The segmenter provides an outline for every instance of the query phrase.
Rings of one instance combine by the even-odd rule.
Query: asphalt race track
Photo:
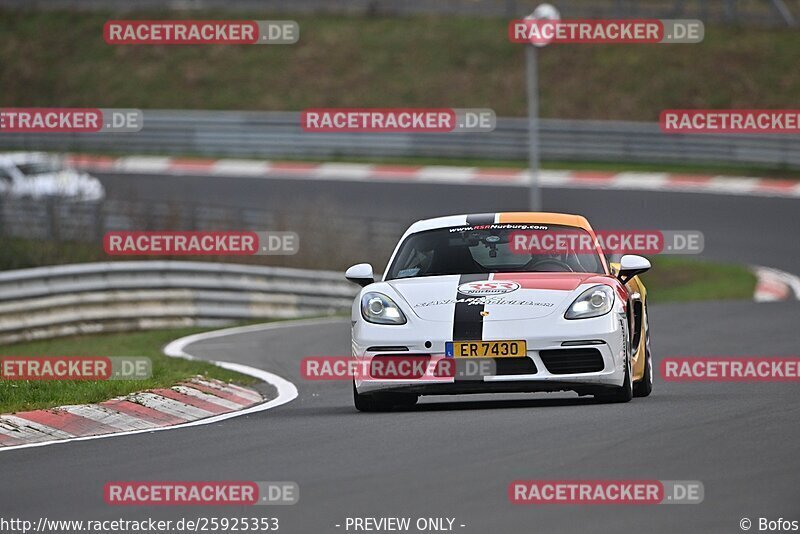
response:
[[[207,426],[1,452],[0,507],[26,519],[115,519],[277,516],[283,532],[343,533],[346,517],[455,517],[455,533],[639,532],[740,532],[739,521],[746,516],[757,524],[758,517],[800,519],[799,394],[796,383],[664,383],[657,374],[653,396],[622,405],[602,405],[568,394],[552,394],[424,398],[416,409],[397,413],[359,414],[353,409],[349,382],[308,382],[299,377],[301,357],[349,354],[349,321],[330,320],[311,325],[286,327],[229,336],[189,345],[186,351],[201,358],[242,363],[267,370],[296,383],[300,396],[285,406]],[[546,189],[543,197],[548,210],[585,213],[596,227],[696,229],[706,233],[706,257],[766,265],[798,273],[800,262],[796,238],[798,201],[717,195]],[[655,365],[665,356],[724,355],[784,356],[797,354],[800,307],[797,302],[755,304],[738,301],[650,305]],[[297,481],[301,499],[295,506],[238,508],[110,507],[103,501],[103,483],[126,480],[236,480]],[[699,480],[705,485],[705,500],[701,504],[638,506],[518,506],[507,501],[507,485],[517,479],[618,479]],[[355,195],[373,195],[370,209],[379,211],[388,198],[409,208],[409,217],[464,210],[484,211],[523,209],[525,200],[518,189],[506,188],[416,185],[406,190],[391,185],[352,184],[350,205],[365,205]],[[262,187],[268,204],[270,180],[227,182],[228,202],[257,195]],[[315,192],[316,184],[294,181],[292,186]],[[106,183],[111,197],[115,194],[112,180]],[[199,185],[192,194],[208,194]]]
[[[653,396],[623,405],[600,405],[566,394],[426,399],[413,411],[382,414],[359,414],[352,407],[349,383],[303,381],[299,376],[299,360],[306,355],[346,354],[349,346],[347,320],[245,334],[190,345],[187,350],[194,355],[249,364],[281,375],[298,385],[299,399],[273,410],[233,419],[210,426],[13,451],[0,454],[3,472],[1,503],[20,517],[62,519],[162,518],[278,515],[284,532],[345,532],[340,526],[348,516],[412,516],[455,517],[458,532],[608,532],[636,529],[646,532],[736,532],[741,517],[796,517],[800,510],[797,445],[800,408],[796,384],[657,383]],[[680,354],[796,354],[796,335],[786,334],[800,322],[800,308],[793,302],[759,305],[755,314],[751,302],[652,306],[654,358]],[[300,502],[292,507],[214,508],[172,508],[110,507],[103,502],[103,483],[116,480],[292,480],[300,483]],[[705,501],[694,505],[619,506],[519,506],[507,502],[506,488],[513,479],[628,479],[701,480],[705,486]]]

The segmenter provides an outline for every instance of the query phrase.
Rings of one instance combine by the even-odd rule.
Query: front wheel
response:
[[[602,403],[626,403],[633,399],[633,389],[631,367],[631,359],[629,355],[626,359],[625,377],[622,386],[618,388],[614,388],[610,391],[595,394],[595,399]]]

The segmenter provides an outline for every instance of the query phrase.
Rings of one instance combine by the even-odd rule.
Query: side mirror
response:
[[[368,263],[360,263],[352,266],[346,270],[345,275],[346,279],[363,287],[368,285],[374,282],[374,275],[372,266]]]
[[[623,284],[628,282],[632,278],[647,271],[651,268],[650,262],[644,257],[636,255],[623,255],[620,261],[620,267],[617,276]]]

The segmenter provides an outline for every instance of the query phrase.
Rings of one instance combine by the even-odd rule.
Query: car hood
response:
[[[452,321],[456,305],[480,306],[487,313],[481,320],[488,321],[531,319],[547,316],[562,306],[567,306],[577,295],[577,288],[587,282],[603,283],[605,276],[592,273],[503,273],[504,274],[435,276],[395,280],[387,282],[417,316],[424,320],[439,321]]]

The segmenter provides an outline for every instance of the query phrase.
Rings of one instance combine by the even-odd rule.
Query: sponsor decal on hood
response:
[[[515,291],[521,287],[519,283],[512,281],[505,281],[483,280],[464,283],[458,286],[457,292],[466,295],[479,297],[497,295],[508,293]]]

